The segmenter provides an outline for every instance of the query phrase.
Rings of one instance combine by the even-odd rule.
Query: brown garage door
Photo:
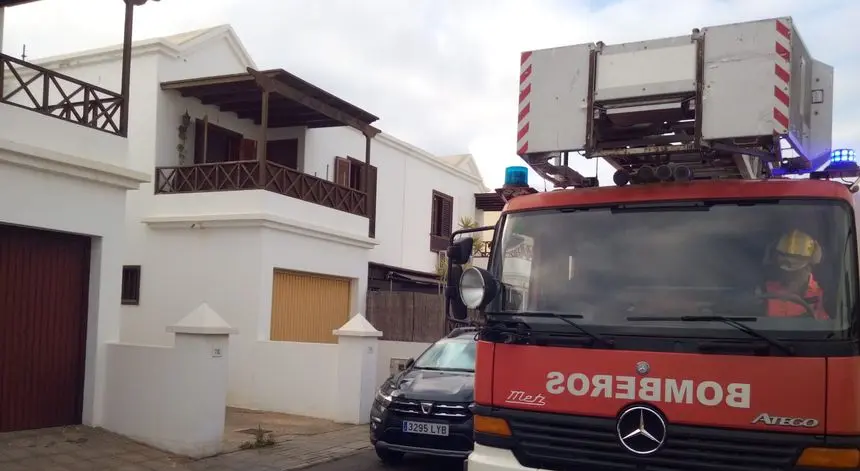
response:
[[[77,424],[81,423],[86,334],[90,239],[86,237],[10,226],[0,225],[0,432],[23,430]]]
[[[332,334],[332,330],[339,328],[349,319],[351,280],[346,278],[274,269],[270,340],[279,341],[322,343],[337,343],[337,338]]]

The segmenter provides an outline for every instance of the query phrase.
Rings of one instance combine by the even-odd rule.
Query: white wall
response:
[[[376,241],[380,244],[371,251],[370,261],[433,273],[436,263],[436,255],[430,251],[430,220],[433,189],[454,197],[454,228],[462,216],[475,217],[474,194],[483,190],[479,181],[469,179],[464,173],[438,161],[433,156],[386,135],[379,135],[371,141],[371,164],[378,168]],[[332,128],[328,129],[308,129],[305,140],[306,172],[316,172],[323,175],[333,173],[334,156],[351,156],[363,161],[365,150],[365,137],[351,128]]]
[[[353,277],[353,314],[363,302],[366,289],[367,249],[263,227],[209,227],[200,229],[181,228],[150,230],[141,275],[141,305],[124,306],[122,340],[131,343],[171,345],[172,339],[163,329],[175,323],[186,313],[205,302],[240,333],[231,338],[228,402],[235,406],[331,418],[334,414],[328,394],[333,393],[336,379],[336,345],[269,342],[273,273],[274,267]]]
[[[229,352],[227,335],[207,335],[176,333],[176,347],[144,346],[112,343],[107,345],[108,382],[111,393],[107,399],[105,428],[167,451],[194,458],[211,456],[222,452],[226,407],[228,368],[226,356]]]
[[[0,184],[4,197],[0,198],[0,222],[92,236],[93,242],[90,280],[86,374],[84,397],[84,423],[98,425],[102,424],[105,390],[105,343],[119,339],[120,278],[124,237],[125,188],[110,186],[74,177],[3,163],[6,159],[13,159],[17,153],[10,152],[0,141]],[[6,116],[5,110],[0,110],[0,116]],[[76,125],[65,123],[69,128]]]
[[[128,142],[122,137],[97,130],[56,118],[42,115],[31,110],[0,103],[0,140],[7,140],[52,151],[85,158],[110,165],[126,166],[128,162]]]

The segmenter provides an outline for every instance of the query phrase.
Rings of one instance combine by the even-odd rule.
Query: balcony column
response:
[[[365,132],[364,134],[366,139],[365,148],[365,167],[362,173],[362,187],[365,192],[365,201],[364,208],[365,214],[368,218],[368,235],[374,238],[374,229],[375,221],[371,221],[371,203],[369,183],[370,160],[372,135]]]
[[[124,137],[128,137],[128,129],[130,93],[130,80],[131,58],[133,23],[133,17],[135,2],[134,0],[124,0],[125,6],[124,35],[123,44],[121,82],[121,94],[123,102],[120,112],[120,135]],[[143,3],[138,0],[138,3]]]
[[[365,164],[368,168],[370,165],[371,141],[371,136],[365,133],[366,144],[365,145]],[[365,191],[365,193],[368,193],[369,175],[369,171],[363,171],[362,174],[362,187]],[[365,206],[366,214],[369,214],[368,210],[370,206],[370,202],[368,197],[366,197]]]
[[[257,147],[257,157],[259,164],[259,184],[261,188],[265,188],[266,182],[267,143],[267,136],[269,116],[269,105],[270,91],[263,90],[261,98],[261,130],[260,143]]]
[[[0,54],[2,54],[3,50],[3,31],[4,21],[5,7],[0,7]]]

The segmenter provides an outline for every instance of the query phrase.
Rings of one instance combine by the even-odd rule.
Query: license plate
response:
[[[403,432],[408,433],[439,436],[449,436],[449,426],[446,424],[426,423],[422,422],[403,421]]]

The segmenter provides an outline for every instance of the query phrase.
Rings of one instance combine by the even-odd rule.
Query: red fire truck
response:
[[[694,29],[690,35],[616,45],[596,43],[525,52],[521,59],[518,153],[533,170],[556,185],[556,191],[534,193],[513,169],[500,193],[508,200],[494,231],[488,268],[467,267],[473,241],[466,230],[456,234],[449,249],[449,319],[464,319],[468,308],[480,311],[474,414],[475,447],[466,464],[468,471],[539,470],[589,470],[734,471],[816,469],[860,469],[860,345],[857,223],[854,209],[857,169],[853,150],[831,148],[833,68],[810,57],[790,17]],[[569,167],[570,158],[605,160],[615,169],[614,185],[603,187]]]

